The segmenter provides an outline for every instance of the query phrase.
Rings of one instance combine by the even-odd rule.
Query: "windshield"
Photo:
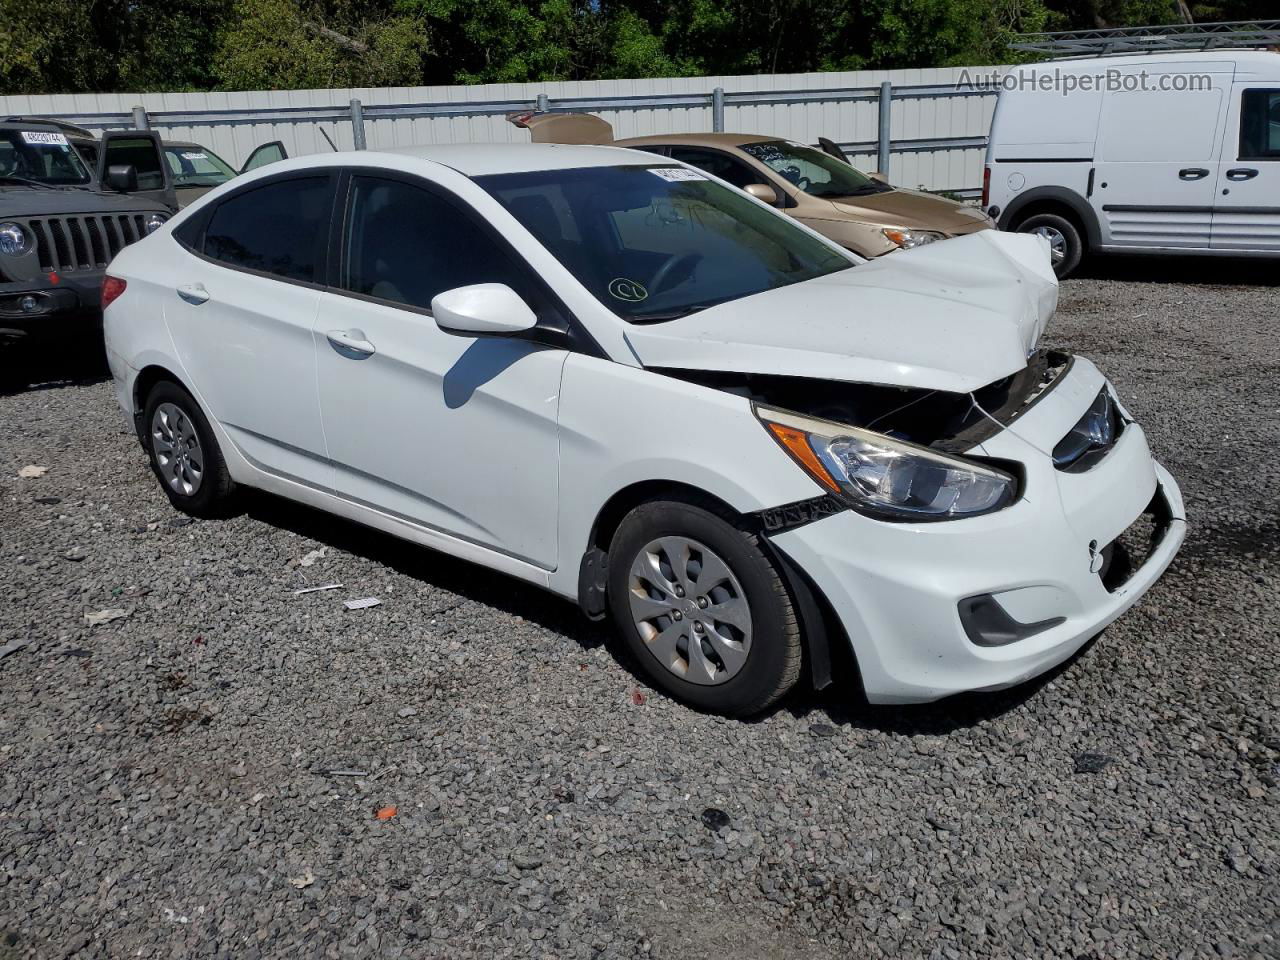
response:
[[[194,145],[165,145],[164,153],[171,172],[175,186],[217,186],[235,177],[236,173],[228,164],[210,150]]]
[[[786,141],[779,140],[741,145],[741,149],[808,194],[818,197],[859,196],[889,191],[891,187],[862,173],[847,163],[819,150]]]
[[[89,174],[63,133],[47,130],[27,130],[19,128],[0,129],[0,180],[28,181],[49,185],[81,185],[89,183]]]
[[[630,322],[654,322],[673,319],[718,304],[849,268],[853,263],[832,247],[738,191],[711,181],[698,171],[679,166],[651,167],[626,166],[584,168],[484,176],[475,178],[561,262],[603,305]]]

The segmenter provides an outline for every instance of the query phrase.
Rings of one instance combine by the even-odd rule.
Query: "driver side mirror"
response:
[[[768,204],[773,205],[777,203],[777,193],[773,187],[765,184],[755,183],[746,186],[745,191],[750,195]]]
[[[456,288],[441,293],[432,299],[431,310],[437,325],[443,332],[460,336],[508,336],[528,331],[537,324],[537,316],[515,291],[502,283],[483,283]]]
[[[879,182],[887,184],[888,182],[887,174],[877,171],[873,171],[867,174],[870,178]]]
[[[138,180],[136,168],[130,164],[116,164],[108,166],[105,179],[107,187],[122,193],[130,193],[138,191]]]

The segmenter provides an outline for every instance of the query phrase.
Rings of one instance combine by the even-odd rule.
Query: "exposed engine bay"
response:
[[[952,453],[967,451],[1008,426],[1044,394],[1071,365],[1071,355],[1042,349],[1032,354],[1025,369],[968,393],[868,384],[860,384],[772,374],[666,369],[656,372],[744,397],[755,402],[835,422],[866,428],[917,444]]]

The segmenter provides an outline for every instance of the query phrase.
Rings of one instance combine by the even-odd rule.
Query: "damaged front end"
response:
[[[1032,354],[1024,369],[969,393],[833,381],[770,374],[671,369],[659,369],[654,372],[743,397],[758,405],[869,430],[900,440],[952,454],[968,452],[1013,423],[1030,409],[1070,367],[1072,356],[1057,351],[1039,350]]]

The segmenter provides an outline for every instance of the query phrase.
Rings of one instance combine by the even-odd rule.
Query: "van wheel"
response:
[[[762,551],[756,536],[701,507],[685,502],[661,501],[640,505],[623,519],[610,545],[607,594],[611,613],[633,654],[655,685],[674,697],[699,708],[733,716],[757,715],[781,697],[796,683],[801,671],[801,638],[796,614],[779,574]]]
[[[207,419],[188,392],[173,382],[161,381],[150,390],[144,410],[145,445],[153,471],[172,504],[182,512],[199,517],[225,516],[233,500],[235,487]]]
[[[1056,276],[1060,279],[1066,278],[1079,266],[1084,253],[1084,245],[1078,228],[1069,220],[1056,214],[1044,213],[1031,216],[1019,224],[1017,231],[1035,234],[1043,237],[1049,242],[1052,265]]]

